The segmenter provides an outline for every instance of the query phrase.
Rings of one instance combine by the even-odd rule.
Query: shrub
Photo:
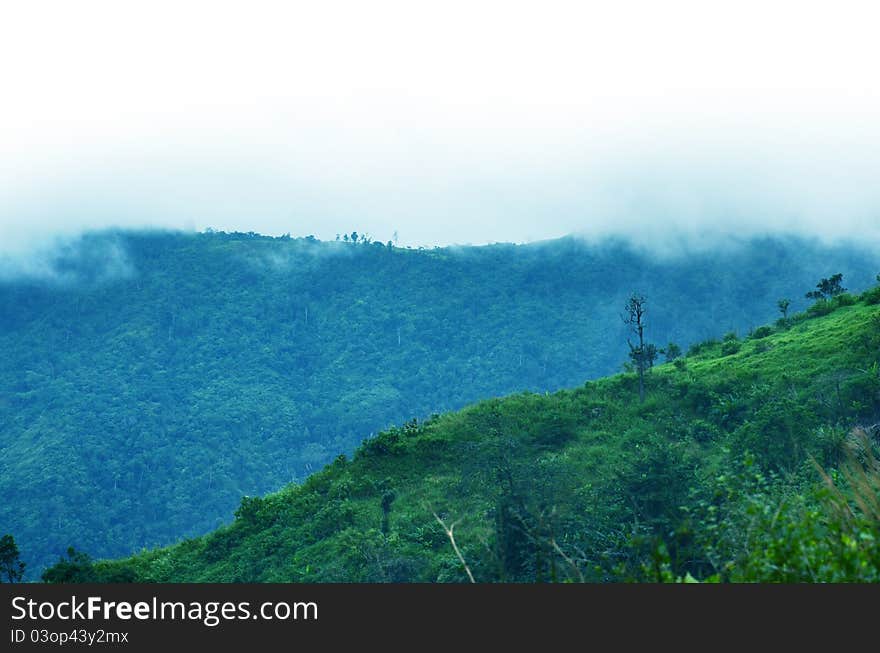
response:
[[[731,570],[730,579],[734,582],[878,582],[880,575],[880,511],[876,489],[880,483],[880,466],[872,446],[863,431],[856,429],[843,443],[843,457],[836,471],[827,472],[817,465],[824,488],[806,488],[764,484],[745,494],[747,509],[713,532],[725,533],[733,545],[726,548],[736,556],[726,567]]]
[[[835,306],[832,302],[825,299],[820,299],[807,309],[808,316],[813,317],[817,317],[827,315],[834,311]]]
[[[666,363],[678,359],[681,355],[681,348],[675,343],[671,342],[661,351],[665,356]]]
[[[764,338],[772,334],[772,328],[768,326],[761,326],[754,330],[751,335],[751,338],[755,339],[759,339]]]
[[[690,425],[690,435],[696,442],[705,443],[717,439],[721,434],[720,429],[712,423],[702,419],[694,419]]]
[[[693,344],[689,347],[688,351],[687,356],[696,356],[704,352],[708,349],[718,344],[718,340],[711,338],[701,342]]]
[[[845,454],[847,438],[848,434],[847,430],[839,426],[821,426],[815,430],[815,440],[821,454],[822,464],[826,466],[837,466],[842,460]]]
[[[67,558],[61,557],[56,564],[44,570],[41,578],[44,583],[81,583],[98,582],[92,558],[87,554],[69,546],[67,550]]]
[[[748,451],[756,455],[758,461],[767,469],[792,470],[810,453],[809,449],[812,439],[812,432],[818,417],[798,400],[786,394],[771,398],[762,406],[753,412],[748,421],[735,431],[732,443],[734,451],[741,453]]]
[[[880,303],[880,286],[878,286],[865,291],[861,294],[859,299],[864,303],[868,305],[874,305]]]
[[[727,340],[722,344],[721,351],[722,356],[727,356],[735,354],[741,349],[741,345],[738,341],[734,340]]]
[[[846,306],[850,306],[856,304],[856,298],[852,294],[846,293],[838,295],[833,300],[836,307]]]

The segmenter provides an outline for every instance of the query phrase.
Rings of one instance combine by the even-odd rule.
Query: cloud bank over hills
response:
[[[622,236],[661,251],[765,234],[798,234],[833,240],[880,241],[880,122],[880,85],[870,63],[880,58],[880,47],[871,31],[879,10],[849,2],[830,12],[800,3],[743,3],[723,20],[701,2],[679,1],[659,7],[640,1],[599,8],[583,3],[544,2],[539,9],[487,1],[447,4],[433,13],[402,2],[376,2],[367,10],[347,2],[326,3],[305,10],[268,2],[250,4],[246,12],[224,3],[157,3],[147,14],[106,2],[59,9],[50,22],[33,6],[12,9],[0,56],[16,63],[6,83],[13,101],[0,106],[0,255],[21,261],[50,239],[107,227],[239,230],[331,238],[353,230],[415,246],[539,240],[577,232],[590,238]]]

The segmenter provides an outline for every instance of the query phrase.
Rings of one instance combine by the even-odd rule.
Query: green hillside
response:
[[[635,374],[621,374],[550,394],[521,393],[387,430],[362,445],[350,459],[342,456],[304,482],[262,498],[244,498],[233,522],[211,534],[120,560],[89,564],[80,553],[49,571],[47,580],[224,581],[467,581],[466,570],[437,518],[453,528],[455,542],[476,581],[576,581],[701,579],[810,581],[823,580],[880,580],[880,467],[873,458],[880,411],[880,287],[857,298],[845,293],[740,340],[732,335],[693,347],[687,356],[655,367],[648,375],[646,401],[638,403]]]
[[[683,348],[719,332],[736,331],[741,335],[778,316],[777,299],[792,297],[792,312],[805,307],[804,293],[821,277],[840,271],[852,290],[872,284],[878,266],[875,253],[852,246],[833,247],[798,239],[757,239],[679,255],[653,256],[616,240],[590,244],[571,238],[529,245],[409,249],[353,238],[336,242],[236,233],[107,232],[88,235],[60,249],[35,274],[0,278],[0,497],[0,533],[13,533],[33,579],[71,545],[101,557],[116,557],[208,532],[228,522],[243,495],[259,496],[301,481],[343,452],[350,455],[362,440],[390,426],[458,409],[476,401],[521,392],[551,392],[619,371],[627,357],[626,332],[619,315],[628,295],[636,290],[650,298],[649,338],[661,348],[672,340]]]

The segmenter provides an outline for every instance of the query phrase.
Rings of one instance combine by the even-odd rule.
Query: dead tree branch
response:
[[[453,532],[455,523],[453,523],[447,527],[447,526],[437,513],[432,511],[433,515],[446,534],[450,541],[454,551],[464,568],[471,583],[475,583],[475,580],[461,552],[456,543]]]

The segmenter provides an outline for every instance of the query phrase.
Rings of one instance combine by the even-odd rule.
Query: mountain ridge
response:
[[[49,278],[0,281],[0,345],[5,354],[0,364],[0,489],[7,498],[0,520],[16,537],[32,570],[53,562],[70,544],[104,558],[196,535],[225,523],[243,495],[260,495],[304,477],[341,453],[350,453],[362,439],[393,424],[459,408],[480,399],[523,391],[555,391],[617,370],[626,358],[626,335],[619,313],[626,296],[635,289],[649,296],[652,322],[649,336],[660,346],[673,339],[683,347],[733,328],[741,334],[773,317],[779,296],[792,296],[794,309],[807,303],[798,299],[821,276],[840,271],[853,288],[867,287],[876,268],[873,253],[797,240],[762,240],[714,254],[660,262],[620,243],[590,245],[573,238],[532,245],[494,245],[472,248],[404,249],[371,242],[334,242],[236,233],[112,232],[92,235],[56,254]]]
[[[880,521],[859,522],[838,534],[834,514],[822,514],[824,484],[815,466],[846,469],[844,455],[859,428],[880,421],[880,290],[879,286],[857,298],[844,294],[745,338],[718,340],[693,348],[689,355],[655,367],[649,375],[647,400],[638,402],[634,373],[619,374],[551,394],[524,393],[480,402],[459,411],[392,428],[363,443],[350,460],[343,455],[306,481],[265,497],[244,497],[232,522],[211,534],[121,560],[96,562],[74,556],[49,571],[47,580],[163,582],[467,582],[465,563],[478,582],[672,580],[686,577],[722,580],[880,580],[880,551],[874,538],[880,531]],[[459,560],[444,529],[454,523]],[[866,559],[855,571],[846,565]]]

